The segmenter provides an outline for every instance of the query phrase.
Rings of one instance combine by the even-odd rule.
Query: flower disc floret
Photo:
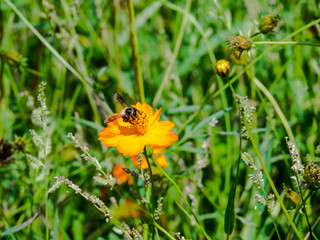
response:
[[[111,147],[117,147],[117,150],[125,156],[128,155],[132,156],[140,153],[146,145],[150,145],[153,148],[165,148],[169,146],[174,142],[178,140],[178,136],[169,130],[173,129],[174,125],[171,121],[159,121],[161,109],[157,109],[154,114],[152,107],[145,103],[142,104],[138,102],[137,104],[132,106],[138,110],[136,117],[131,122],[124,122],[122,118],[120,117],[113,121],[108,123],[108,127],[104,128],[99,134],[100,135],[99,140],[101,140],[104,145]],[[121,113],[117,113],[113,117],[117,116]]]

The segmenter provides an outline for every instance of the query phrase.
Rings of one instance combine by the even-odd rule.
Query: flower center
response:
[[[131,121],[129,122],[133,125],[134,125],[138,133],[138,134],[142,135],[146,133],[147,129],[148,121],[147,114],[145,112],[141,111],[139,111],[138,113],[137,111],[136,117]]]

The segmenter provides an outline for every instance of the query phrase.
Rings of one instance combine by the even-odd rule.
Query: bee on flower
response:
[[[109,121],[107,121],[108,126],[102,130],[99,134],[100,135],[99,140],[101,140],[104,145],[111,147],[117,147],[117,150],[125,156],[133,156],[138,154],[148,145],[152,148],[165,148],[169,146],[174,142],[178,140],[178,136],[174,133],[170,131],[176,126],[170,121],[159,121],[161,111],[161,107],[154,112],[151,106],[145,103],[138,103],[129,107],[125,104],[122,98],[119,94],[115,94],[115,99],[122,104],[125,108],[118,113],[114,114],[114,116],[110,116]]]

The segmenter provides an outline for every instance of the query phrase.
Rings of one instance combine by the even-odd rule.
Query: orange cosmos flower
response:
[[[159,155],[160,152],[165,152],[161,150],[163,149],[155,149],[157,148],[153,149],[153,156],[156,157],[155,160],[162,168],[166,167],[170,164],[167,161],[165,156],[163,155]],[[137,155],[133,156],[131,156],[132,163],[136,166],[134,167],[140,168],[140,164],[139,164]],[[148,169],[148,165],[145,157],[142,157],[141,166],[142,169]]]
[[[178,140],[178,136],[174,133],[170,131],[175,125],[170,121],[159,121],[161,109],[157,110],[154,114],[152,107],[145,103],[142,104],[138,102],[137,104],[132,106],[138,110],[137,115],[133,121],[129,122],[124,122],[122,118],[118,117],[121,113],[117,113],[112,117],[113,121],[108,123],[108,127],[104,128],[99,134],[100,135],[99,140],[101,140],[104,145],[111,147],[116,146],[118,151],[125,156],[128,155],[132,156],[140,153],[146,145],[150,145],[153,148],[165,148],[169,146],[174,142]]]
[[[113,169],[113,175],[116,179],[118,184],[122,184],[126,182],[127,180],[128,182],[128,184],[131,185],[132,183],[132,179],[130,178],[130,174],[126,173],[123,169],[125,166],[118,164],[117,163]]]

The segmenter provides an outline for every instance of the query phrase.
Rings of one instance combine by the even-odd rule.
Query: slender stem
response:
[[[254,41],[253,43],[256,45],[304,45],[309,46],[320,47],[320,43],[308,42],[289,41],[284,42],[282,41]]]
[[[244,118],[244,123],[246,128],[252,144],[255,150],[256,154],[258,158],[264,173],[265,174],[272,189],[281,207],[289,222],[296,234],[299,239],[302,240],[302,238],[300,234],[298,229],[297,229],[288,212],[282,201],[280,196],[272,180],[264,163],[260,153],[257,146],[254,138],[251,132],[251,130],[245,116],[243,114]]]
[[[181,133],[199,114],[202,110],[204,106],[209,100],[214,98],[218,96],[229,86],[240,78],[246,71],[248,69],[258,62],[261,59],[270,52],[271,52],[279,45],[275,45],[267,49],[261,54],[254,59],[247,65],[246,65],[244,69],[238,72],[231,80],[216,92],[212,95],[208,90],[207,92],[204,99],[201,104],[199,109],[192,115],[189,118],[184,124],[178,131],[178,133]],[[285,41],[314,25],[320,22],[320,19],[316,19],[318,20],[313,21],[294,32],[286,37],[281,40]]]
[[[155,199],[154,184],[153,175],[149,159],[147,153],[146,148],[145,146],[144,151],[145,157],[147,162],[150,174],[151,181],[151,185],[152,199],[152,214],[154,214],[155,206],[156,202],[155,204]]]
[[[273,106],[283,125],[288,135],[290,140],[295,144],[295,140],[294,135],[286,118],[277,102],[272,95],[264,85],[256,78],[253,79],[253,80],[256,85],[263,93],[266,96]]]
[[[183,36],[187,21],[188,15],[190,8],[191,4],[191,0],[187,0],[185,8],[185,13],[182,21],[177,39],[174,50],[173,54],[171,56],[170,62],[168,67],[167,68],[163,78],[160,86],[157,92],[153,102],[152,105],[154,106],[158,104],[160,98],[165,86],[166,85],[168,81],[175,62],[178,55],[180,49]]]
[[[191,222],[192,220],[192,216],[187,212],[185,208],[184,209],[182,205],[180,205],[175,199],[175,202],[183,213],[190,219]],[[198,226],[199,227],[200,227],[198,223],[196,221],[196,223]]]
[[[303,196],[302,189],[301,190],[301,185],[296,172],[295,171],[295,175],[297,182],[298,188],[300,193],[301,199],[303,210],[307,223],[308,228],[310,235],[310,239],[313,240],[314,240],[312,233],[312,230],[309,220],[306,210],[306,202]]]
[[[169,234],[171,233],[169,233],[156,222],[154,222],[153,225],[161,231],[167,236],[168,236],[169,239],[176,240],[172,235]]]
[[[49,213],[48,196],[47,191],[48,193],[48,182],[49,184],[48,178],[50,173],[50,169],[48,166],[47,155],[48,137],[49,136],[44,136],[44,158],[45,184],[45,210],[46,228],[46,240],[49,240],[50,237],[49,232]],[[47,135],[48,134],[47,129],[47,125],[46,118],[45,114],[43,117],[42,115],[43,129],[43,133]],[[42,107],[42,102],[41,105]]]
[[[152,208],[152,215],[154,216],[155,207],[156,203],[154,187],[154,181],[153,177],[152,170],[148,156],[147,151],[147,146],[145,146],[144,149],[144,153],[148,166],[150,174],[151,182],[151,192],[152,206],[151,210]],[[155,235],[155,230],[153,227],[152,234],[152,239],[154,239]]]
[[[185,201],[186,205],[191,212],[195,219],[198,224],[199,227],[202,232],[206,238],[206,239],[211,240],[212,240],[211,238],[206,232],[200,223],[200,221],[197,215],[195,214],[186,198],[182,192],[179,187],[176,183],[165,171],[155,160],[154,162],[158,168],[165,176],[174,186],[177,190],[180,195],[183,199]]]
[[[294,214],[293,219],[294,222],[296,218],[297,217],[299,212],[300,212],[301,207],[303,207],[303,203],[301,201],[301,204],[297,204]],[[304,199],[304,201],[307,201],[313,194],[314,196],[315,191],[310,191]],[[286,235],[287,237],[288,235],[289,234],[291,230],[291,225],[290,228],[287,230]]]
[[[4,0],[10,7],[21,19],[30,29],[39,39],[53,54],[63,65],[67,68],[79,79],[84,83],[87,85],[90,85],[87,80],[82,77],[62,56],[45,40],[42,36],[33,26],[23,15],[15,6],[15,5],[10,2],[10,0]]]
[[[272,216],[271,218],[275,228],[275,230],[277,234],[279,240],[281,240],[281,237],[277,227],[277,225],[274,218]]]
[[[231,187],[229,196],[228,201],[227,207],[225,213],[225,231],[227,235],[227,239],[229,239],[229,237],[231,234],[233,230],[235,217],[234,205],[236,190],[238,180],[239,176],[239,172],[240,166],[241,157],[242,139],[240,134],[239,137],[239,152],[237,164],[236,176],[234,184]],[[229,218],[230,209],[232,214],[231,219]],[[228,222],[231,220],[233,222]]]
[[[130,34],[130,38],[132,53],[133,63],[134,67],[135,79],[137,84],[137,88],[139,96],[139,99],[143,104],[145,101],[144,86],[140,63],[140,57],[139,48],[135,23],[135,16],[134,11],[133,0],[129,0],[128,2],[129,6],[129,16]]]
[[[77,70],[58,53],[50,44],[36,29],[23,15],[15,6],[10,0],[4,0],[9,6],[21,19],[27,26],[36,36],[61,63],[77,78],[85,85],[85,90],[87,94],[88,98],[96,120],[99,121],[100,117],[95,104],[92,94],[94,94],[92,90],[92,84]],[[106,108],[108,112],[112,113],[111,109],[107,103],[103,103]]]
[[[1,85],[4,85],[3,80],[4,64],[4,56],[0,55],[0,88],[1,86],[0,93],[0,102],[1,104],[2,94],[2,89],[4,89],[4,86]],[[0,131],[1,133],[1,128]]]
[[[237,94],[236,93],[232,85],[229,81],[229,77],[226,78],[226,79],[230,89],[233,94]]]

